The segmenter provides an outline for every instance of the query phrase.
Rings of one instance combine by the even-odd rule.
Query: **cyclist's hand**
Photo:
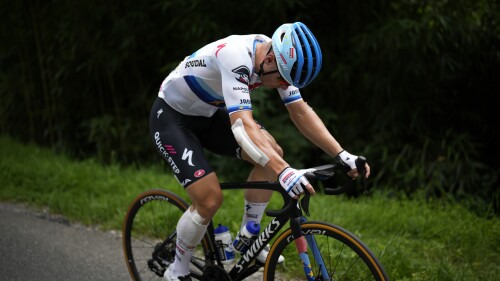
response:
[[[359,175],[358,171],[356,167],[355,161],[358,157],[358,156],[350,154],[350,153],[344,150],[343,150],[336,156],[335,160],[343,167],[345,172],[351,177],[354,179],[355,178]],[[368,178],[370,174],[370,166],[366,162],[365,167],[366,172],[365,177]]]
[[[304,171],[297,170],[290,167],[286,167],[278,176],[278,180],[283,188],[285,189],[292,198],[298,199],[301,194],[304,193],[304,186],[312,196],[315,192],[312,186],[304,175]]]

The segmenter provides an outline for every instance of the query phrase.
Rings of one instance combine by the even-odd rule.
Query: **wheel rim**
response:
[[[165,193],[156,191],[143,194],[136,199],[128,212],[125,223],[123,234],[125,255],[126,261],[132,276],[136,280],[161,280],[160,276],[165,269],[167,265],[173,262],[175,254],[175,231],[177,222],[187,206],[181,202],[175,202]],[[169,241],[161,251],[158,258],[153,259],[152,254],[155,248],[159,246],[168,237],[170,237]]]
[[[315,233],[314,240],[318,243],[325,266],[324,268],[329,276],[330,279],[325,278],[320,267],[309,246],[307,250],[315,280],[388,280],[381,266],[371,253],[369,249],[365,246],[356,238],[346,231],[333,225],[314,224],[312,223],[303,225],[303,233]],[[268,267],[265,273],[267,280],[306,280],[304,270],[301,265],[303,264],[297,252],[290,230],[286,230],[283,235],[278,238],[273,246],[272,255],[267,263]],[[279,252],[285,256],[285,262],[280,265],[276,265],[275,259],[277,258]]]

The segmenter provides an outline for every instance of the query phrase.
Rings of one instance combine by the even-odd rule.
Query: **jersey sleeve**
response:
[[[284,90],[285,89],[278,88],[278,91],[281,98],[282,102],[286,105],[296,102],[303,99],[302,98],[298,87],[290,86],[288,88]]]
[[[249,81],[252,68],[252,61],[245,47],[230,45],[221,47],[216,57],[219,65],[221,76],[223,98],[225,102],[228,113],[231,114],[235,112],[246,110],[252,110],[249,87]]]

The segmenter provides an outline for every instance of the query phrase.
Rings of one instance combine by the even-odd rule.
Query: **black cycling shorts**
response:
[[[223,109],[219,109],[212,117],[194,116],[190,116],[182,114],[171,108],[163,99],[158,97],[155,101],[152,108],[150,116],[150,134],[156,149],[167,162],[172,169],[175,176],[181,185],[186,187],[213,171],[204,154],[204,148],[214,153],[225,156],[240,158],[240,146],[236,141],[231,129],[231,125],[228,113]]]

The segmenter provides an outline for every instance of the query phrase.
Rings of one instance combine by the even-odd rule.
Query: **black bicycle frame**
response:
[[[302,208],[298,208],[299,201],[290,197],[277,181],[255,181],[257,182],[231,183],[221,183],[220,185],[222,190],[248,189],[254,189],[271,190],[280,193],[284,203],[283,207],[279,211],[270,210],[266,211],[267,215],[273,217],[271,221],[261,233],[256,240],[247,251],[238,261],[229,272],[230,279],[236,281],[241,280],[255,273],[262,265],[249,265],[265,247],[279,232],[289,220],[292,233],[293,239],[297,239],[303,236],[300,225],[305,219],[302,215],[302,209],[308,216],[309,212],[309,194],[305,195],[300,202]],[[327,179],[333,176],[333,169],[338,168],[338,164],[329,164],[313,168],[317,170],[311,174],[306,174],[309,180],[318,179]],[[213,232],[213,222],[211,221],[208,228],[210,237],[209,248],[218,264],[222,265],[220,258],[216,253],[216,249],[215,240]],[[325,194],[340,194],[344,192],[352,186],[352,180],[348,180],[344,185],[335,187],[324,187]],[[356,159],[356,166],[364,179],[364,166],[367,160],[361,156]],[[314,241],[308,241],[310,244],[315,245]]]
[[[255,273],[261,266],[256,266],[250,267],[251,263],[270,241],[274,238],[290,219],[289,213],[282,216],[275,216],[272,220],[261,233],[244,255],[242,255],[238,261],[229,272],[230,280],[241,280]],[[260,182],[232,183],[222,183],[220,188],[224,190],[245,189],[258,189],[275,191],[280,193],[284,202],[284,206],[289,205],[291,200],[292,200],[278,182],[266,181]],[[211,235],[211,239],[213,239],[213,235]],[[214,244],[212,240],[211,244]]]

